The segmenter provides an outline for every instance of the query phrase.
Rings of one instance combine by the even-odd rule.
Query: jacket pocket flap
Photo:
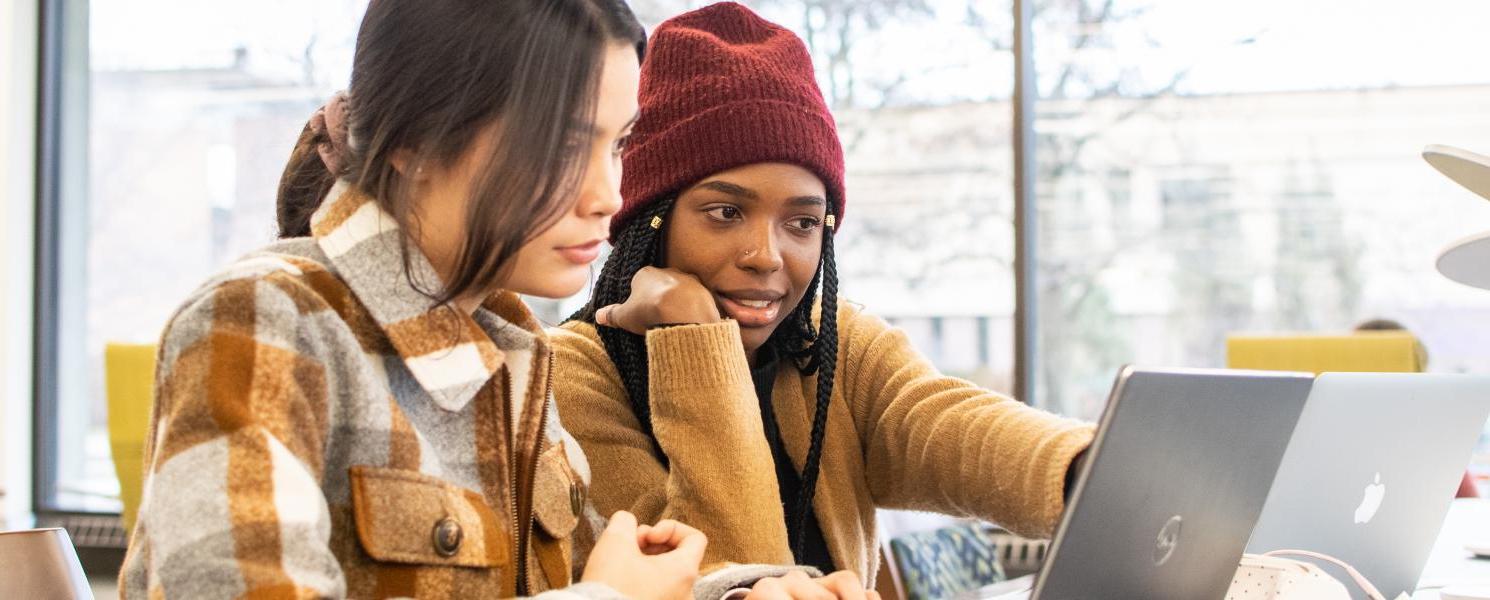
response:
[[[540,456],[534,480],[534,494],[533,499],[535,516],[546,532],[555,539],[569,536],[575,527],[586,502],[586,491],[577,474],[572,473],[564,453],[563,443],[552,445]]]
[[[422,473],[406,470],[359,466],[352,466],[350,476],[354,516],[359,540],[368,555],[379,561],[436,566],[493,567],[506,565],[509,560],[508,537],[502,522],[481,496],[475,492]]]

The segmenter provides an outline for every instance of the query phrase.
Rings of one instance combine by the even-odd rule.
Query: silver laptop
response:
[[[1388,598],[1414,590],[1490,410],[1490,377],[1465,375],[1349,373],[1327,373],[1318,377],[1246,550],[1302,549],[1326,553],[1353,565]],[[1349,587],[1349,577],[1328,568]]]
[[[1313,381],[1309,374],[1220,370],[1149,370],[1126,367],[1120,372],[1083,468],[1041,570],[1033,582],[1033,591],[1008,595],[1043,600],[1094,599],[1187,599],[1222,597],[1230,583]]]

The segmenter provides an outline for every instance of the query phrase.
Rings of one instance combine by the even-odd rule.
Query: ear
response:
[[[390,157],[390,162],[396,171],[402,176],[416,183],[423,183],[429,179],[428,169],[424,167],[411,150],[403,147],[393,151]]]

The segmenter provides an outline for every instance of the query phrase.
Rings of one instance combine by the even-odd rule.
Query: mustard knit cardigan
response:
[[[1064,479],[1072,460],[1091,443],[1092,426],[1050,414],[960,379],[942,375],[914,349],[904,333],[849,303],[839,303],[839,354],[814,508],[835,565],[858,572],[871,587],[878,565],[874,511],[876,507],[920,510],[991,520],[1024,535],[1049,536],[1064,509]],[[710,540],[705,563],[792,563],[773,462],[737,323],[726,322],[655,329],[646,335],[650,369],[650,400],[655,434],[671,465],[663,467],[633,413],[623,384],[593,325],[573,321],[551,331],[556,353],[556,398],[564,425],[581,444],[593,467],[593,501],[602,514],[626,508],[645,522],[670,517],[700,528]],[[817,379],[785,365],[778,372],[771,397],[784,444],[797,470],[806,458]]]

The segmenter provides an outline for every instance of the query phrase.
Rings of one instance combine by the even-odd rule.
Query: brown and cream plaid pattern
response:
[[[540,326],[514,294],[496,294],[472,315],[434,305],[422,290],[438,289],[439,281],[426,259],[412,248],[406,277],[400,229],[375,203],[341,183],[315,217],[314,238],[283,241],[239,260],[193,294],[170,321],[161,344],[145,491],[119,587],[124,597],[492,597],[532,593],[569,586],[600,521],[587,503],[588,464],[555,415],[550,388],[550,351]],[[617,595],[604,585],[578,585],[552,594],[592,598]]]

